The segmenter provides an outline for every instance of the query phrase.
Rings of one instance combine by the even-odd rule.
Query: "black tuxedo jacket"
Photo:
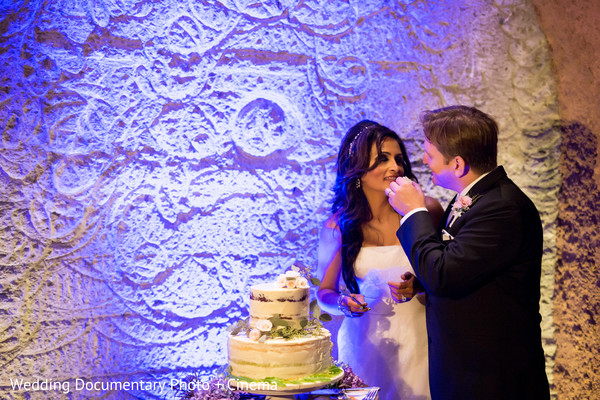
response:
[[[542,229],[539,215],[533,203],[507,176],[503,168],[498,167],[474,185],[468,194],[475,200],[470,208],[446,230],[454,239],[444,240],[426,212],[417,212],[405,220],[398,231],[398,237],[428,295],[426,314],[429,342],[430,386],[433,399],[488,400],[549,399],[549,390],[541,341],[539,305],[542,246]]]

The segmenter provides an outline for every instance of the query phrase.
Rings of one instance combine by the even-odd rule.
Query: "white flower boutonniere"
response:
[[[455,220],[461,216],[470,209],[473,203],[481,196],[477,195],[473,197],[467,196],[459,196],[454,203],[452,207],[452,217],[449,226],[453,224]]]

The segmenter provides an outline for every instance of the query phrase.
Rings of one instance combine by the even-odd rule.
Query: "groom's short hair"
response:
[[[422,124],[425,136],[429,142],[436,146],[447,162],[455,156],[461,156],[473,171],[481,174],[493,170],[497,165],[497,150],[498,128],[497,123],[487,114],[473,107],[458,105],[423,112],[420,119]]]

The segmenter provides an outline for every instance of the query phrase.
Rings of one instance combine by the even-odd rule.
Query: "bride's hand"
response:
[[[360,294],[354,294],[350,295],[340,295],[339,306],[346,316],[359,317],[363,315],[370,309],[364,299],[364,296]]]

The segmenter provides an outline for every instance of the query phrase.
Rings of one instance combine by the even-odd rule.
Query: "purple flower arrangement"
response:
[[[347,364],[339,362],[340,363],[336,363],[338,367],[342,368],[344,372],[343,378],[339,381],[332,385],[332,387],[341,389],[356,388],[367,387],[368,385],[364,383],[364,381],[357,375],[353,372],[351,367]]]

